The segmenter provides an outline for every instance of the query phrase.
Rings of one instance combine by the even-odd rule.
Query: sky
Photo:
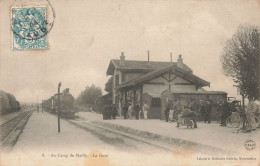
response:
[[[150,61],[170,61],[170,52],[174,62],[181,53],[185,64],[191,68],[194,74],[209,82],[211,86],[207,90],[225,91],[230,96],[237,96],[237,91],[231,78],[224,76],[221,69],[220,57],[227,40],[232,37],[239,25],[246,24],[260,26],[260,3],[256,0],[184,0],[180,1],[174,0],[49,0],[56,14],[53,27],[48,34],[49,49],[44,51],[13,51],[11,46],[12,38],[10,24],[10,7],[16,4],[16,0],[0,0],[0,89],[15,95],[19,102],[33,102],[40,101],[48,98],[57,92],[58,82],[62,83],[61,89],[70,88],[70,91],[75,98],[87,86],[93,84],[104,89],[105,84],[109,77],[106,72],[110,59],[119,59],[121,52],[125,54],[127,60],[147,60],[147,50],[150,50]]]

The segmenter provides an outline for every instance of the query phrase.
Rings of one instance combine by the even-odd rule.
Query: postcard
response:
[[[0,0],[0,108],[0,166],[7,166],[136,166],[151,165],[149,166],[220,165],[243,165],[258,166],[260,162],[260,87],[260,5],[258,0],[137,0]]]

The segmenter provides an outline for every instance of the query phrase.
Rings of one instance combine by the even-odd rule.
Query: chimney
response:
[[[182,55],[180,54],[178,59],[177,60],[177,66],[181,68],[183,68],[183,62]]]
[[[150,61],[149,50],[147,51],[148,53],[148,63]]]
[[[172,53],[170,53],[170,59],[172,63]]]
[[[124,52],[121,52],[120,61],[120,65],[125,65],[125,59]]]

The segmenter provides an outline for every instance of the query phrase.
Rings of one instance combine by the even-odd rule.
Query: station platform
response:
[[[172,142],[178,144],[182,144],[185,146],[187,144],[203,148],[213,149],[211,150],[215,151],[224,152],[228,154],[234,154],[236,153],[251,156],[255,156],[259,158],[259,151],[260,139],[260,128],[255,129],[257,130],[249,133],[235,132],[237,128],[231,128],[219,126],[221,125],[214,121],[210,125],[202,122],[197,122],[198,128],[189,129],[185,126],[176,127],[176,122],[167,122],[157,119],[148,119],[146,120],[142,119],[136,120],[124,119],[120,117],[115,120],[103,120],[102,114],[98,114],[94,112],[78,112],[80,119],[92,121],[94,123],[108,127],[118,130],[127,132],[149,138],[154,138],[158,140]],[[248,151],[244,146],[245,141],[252,140],[256,142],[257,146],[255,149]]]
[[[159,120],[125,120],[121,118],[113,120],[103,120],[102,115],[92,112],[78,112],[79,119],[73,120],[69,120],[61,119],[61,132],[57,133],[57,116],[46,112],[40,112],[34,111],[29,119],[12,152],[7,154],[2,153],[0,157],[0,166],[16,166],[20,165],[33,166],[37,165],[46,166],[80,165],[95,166],[99,165],[116,166],[151,165],[151,166],[172,165],[197,165],[204,166],[218,162],[219,165],[250,165],[254,166],[259,165],[259,129],[251,133],[240,133],[236,134],[232,132],[235,128],[230,128],[220,127],[217,123],[207,124],[198,122],[198,129],[188,129],[185,127],[176,128],[176,123],[169,123]],[[82,124],[87,124],[91,123],[106,127],[112,130],[134,134],[147,139],[161,140],[161,142],[170,141],[181,146],[186,146],[187,150],[184,156],[177,155],[174,153],[155,153],[156,148],[148,153],[144,153],[140,150],[132,153],[128,150],[123,151],[118,149],[121,145],[112,146],[103,141],[96,136],[85,130],[75,126],[69,121],[77,121]],[[230,152],[222,156],[227,160],[216,161],[212,159],[208,162],[202,162],[207,158],[216,157],[215,152]],[[245,149],[244,142],[249,139],[255,141],[256,145],[255,149],[249,151]],[[208,148],[212,153],[208,155],[201,154],[196,151],[190,151],[192,146],[199,149]],[[254,160],[239,160],[239,157],[250,157]],[[108,155],[108,157],[93,157],[94,154],[101,155]],[[233,158],[238,158],[238,161],[230,160]],[[135,147],[135,144],[130,145]],[[176,148],[176,146],[171,147]]]

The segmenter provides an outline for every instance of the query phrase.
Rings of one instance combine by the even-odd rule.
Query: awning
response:
[[[222,91],[187,91],[175,90],[171,90],[172,93],[177,94],[201,94],[208,95],[206,94],[211,95],[227,95],[227,93]]]
[[[153,93],[145,93],[143,94],[148,94],[149,95],[153,98],[161,98],[161,94]]]

